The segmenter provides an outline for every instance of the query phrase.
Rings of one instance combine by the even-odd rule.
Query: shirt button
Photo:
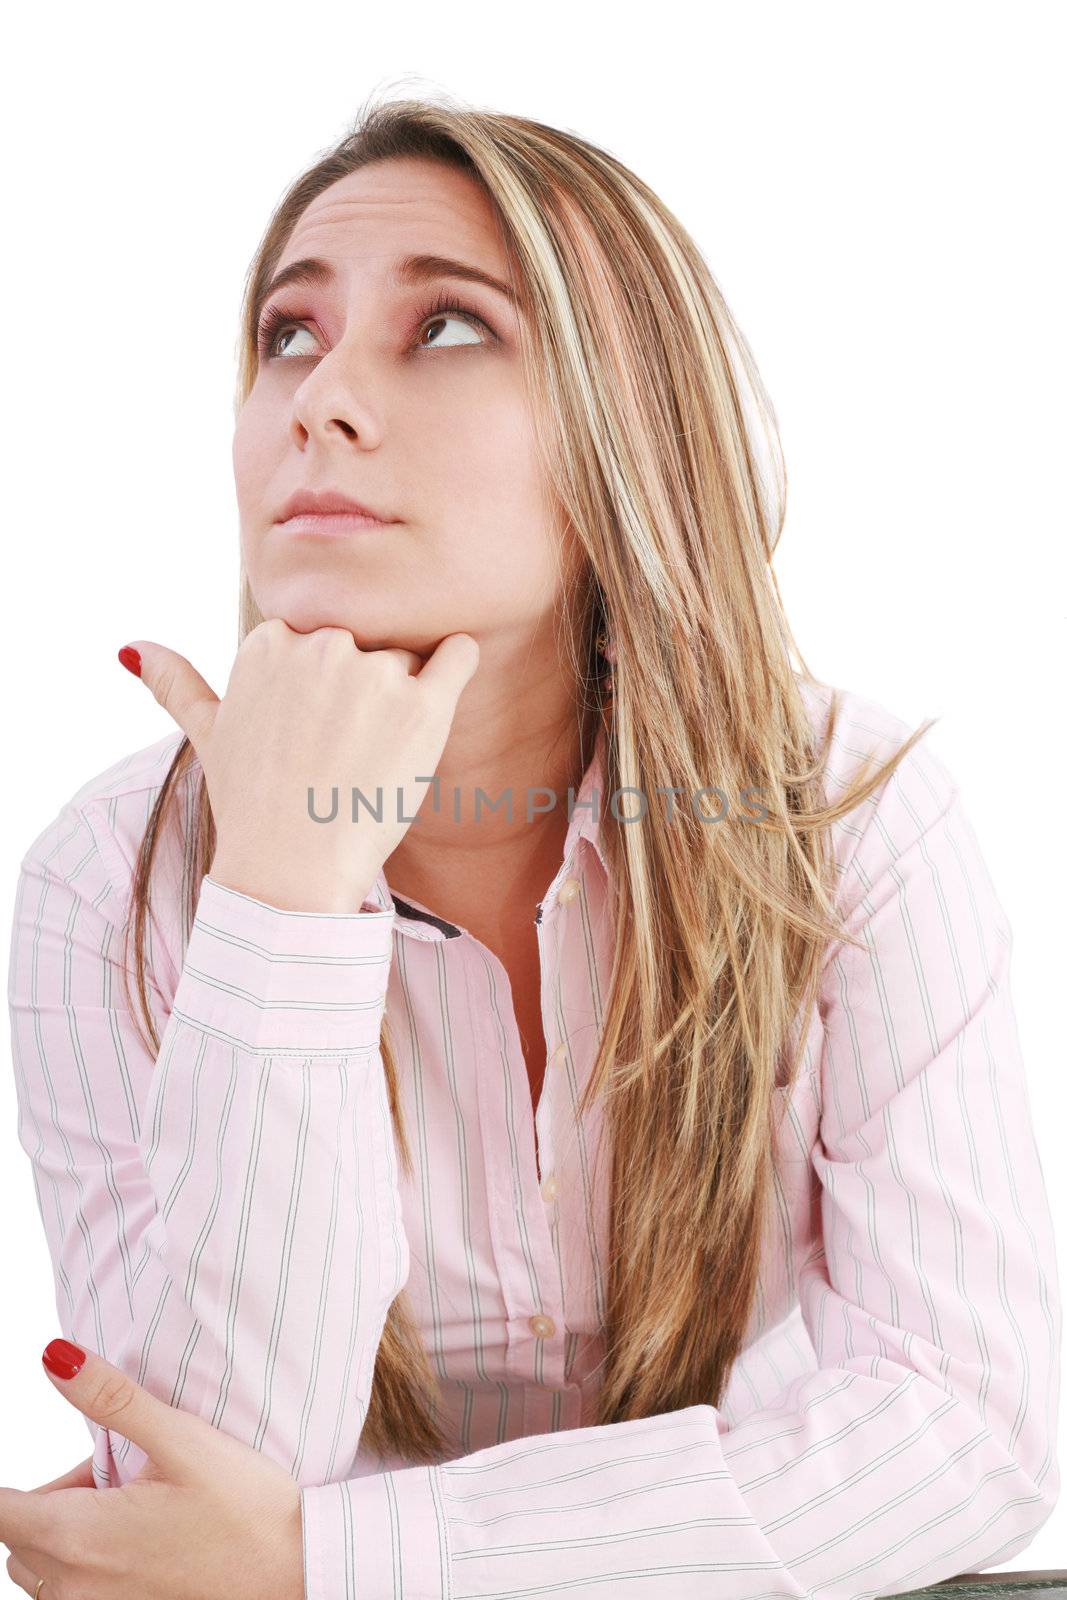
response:
[[[547,1200],[552,1200],[556,1196],[558,1184],[555,1174],[550,1174],[544,1181],[542,1185],[542,1195]]]
[[[572,877],[565,879],[558,893],[559,903],[566,905],[572,902],[580,891],[580,883],[579,879]]]
[[[555,1335],[555,1323],[550,1317],[538,1314],[529,1319],[529,1326],[532,1332],[539,1338],[549,1338]]]

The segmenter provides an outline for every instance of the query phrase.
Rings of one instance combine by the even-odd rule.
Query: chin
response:
[[[266,604],[256,595],[256,603],[265,620],[275,617],[281,619],[295,632],[307,634],[325,627],[341,628],[351,633],[360,649],[369,650],[397,647],[416,649],[414,645],[403,643],[396,637],[396,629],[385,622],[377,626],[363,613],[357,615],[355,609],[343,611],[321,598],[289,595]]]
[[[258,590],[253,587],[254,600],[264,619],[279,618],[296,632],[308,633],[327,626],[344,628],[353,633],[366,626],[367,616],[359,614],[363,608],[354,603],[348,606],[339,603],[338,584],[325,585],[320,576],[316,581],[305,583],[299,581],[269,584]]]

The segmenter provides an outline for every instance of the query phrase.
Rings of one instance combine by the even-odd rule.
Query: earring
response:
[[[614,666],[615,656],[615,649],[606,632],[602,631],[597,635],[596,644],[597,652],[607,660],[610,666]]]
[[[613,669],[615,657],[615,649],[606,632],[602,631],[597,635],[596,642],[597,653],[606,663],[606,669],[603,675],[601,687],[602,703],[604,711],[609,714],[613,711]]]

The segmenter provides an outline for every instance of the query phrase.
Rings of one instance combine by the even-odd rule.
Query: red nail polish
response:
[[[69,1379],[79,1372],[86,1358],[84,1351],[74,1344],[62,1338],[52,1340],[43,1351],[42,1360],[47,1369],[58,1377]]]
[[[139,652],[134,648],[127,646],[118,650],[118,659],[130,672],[139,677],[141,676],[141,660]]]

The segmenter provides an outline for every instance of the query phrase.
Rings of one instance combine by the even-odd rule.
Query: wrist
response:
[[[294,912],[340,914],[361,912],[377,877],[377,870],[367,869],[357,876],[346,881],[337,876],[321,879],[305,874],[297,876],[291,872],[271,871],[252,864],[242,863],[238,858],[216,854],[207,872],[214,882],[281,910]]]

